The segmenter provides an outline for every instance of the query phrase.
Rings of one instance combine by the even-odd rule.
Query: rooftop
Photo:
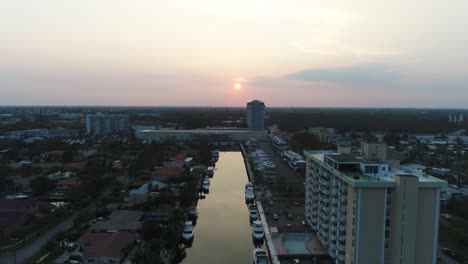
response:
[[[76,178],[68,178],[66,179],[62,179],[56,182],[56,185],[61,185],[76,186],[80,185],[80,179]]]
[[[98,222],[91,226],[92,231],[123,231],[123,230],[128,231],[136,231],[140,229],[142,225],[140,221],[143,216],[144,212],[142,211],[117,210],[113,211],[106,222]]]
[[[80,238],[80,242],[90,242],[91,245],[89,249],[85,251],[83,255],[85,258],[102,257],[102,256],[116,258],[121,258],[123,255],[123,251],[129,247],[136,239],[136,235],[128,232],[117,232],[113,233],[96,234],[88,233],[84,235]]]
[[[339,159],[339,162],[345,162],[349,160],[349,162],[358,162],[366,164],[388,164],[379,160],[378,163],[374,161],[356,159],[349,155],[342,155],[333,153],[329,151],[313,151],[304,151],[305,156],[316,161],[320,162],[322,166],[326,167],[332,171],[338,176],[348,183],[356,187],[392,187],[396,185],[395,176],[408,175],[412,175],[418,177],[421,187],[443,187],[447,185],[447,182],[424,173],[419,170],[403,166],[399,168],[392,168],[387,175],[383,176],[364,175],[362,172],[345,172],[339,171],[324,162],[326,156],[330,157],[334,160]]]

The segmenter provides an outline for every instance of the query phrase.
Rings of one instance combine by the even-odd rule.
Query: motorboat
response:
[[[194,235],[194,230],[193,226],[192,221],[186,221],[182,237],[183,237],[184,240],[188,241],[192,239],[193,239]]]
[[[219,156],[219,151],[218,150],[214,150],[212,153],[213,160],[216,162],[217,160],[218,162]]]
[[[253,187],[247,187],[245,191],[245,199],[247,203],[253,203],[253,202],[255,198],[254,190]]]
[[[257,220],[253,222],[252,229],[252,234],[254,239],[257,240],[262,240],[264,237],[264,233],[263,229],[262,222],[258,220]]]
[[[257,207],[255,205],[251,204],[251,206],[250,204],[248,208],[249,210],[249,216],[252,221],[254,221],[258,219],[259,215],[257,209]]]
[[[196,219],[198,216],[198,212],[196,207],[191,207],[189,210],[188,214],[190,219]]]
[[[203,181],[203,184],[208,184],[209,185],[210,184],[210,180],[209,177],[205,177]]]
[[[253,254],[254,264],[268,264],[270,263],[268,259],[268,257],[266,251],[260,248],[256,248],[253,252]]]
[[[213,166],[209,166],[207,169],[207,174],[210,178],[213,177],[214,173],[214,168]]]
[[[203,192],[207,193],[208,191],[209,193],[210,184],[209,183],[205,183],[205,181],[202,185],[202,188]]]

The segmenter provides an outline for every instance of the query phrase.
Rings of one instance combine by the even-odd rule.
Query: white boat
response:
[[[253,254],[254,264],[269,264],[269,262],[267,254],[264,250],[260,248],[256,248],[253,252]]]
[[[247,203],[252,203],[254,201],[255,197],[255,196],[254,192],[253,187],[247,187],[245,191],[245,199]]]
[[[250,219],[254,221],[257,220],[259,215],[258,214],[257,207],[255,205],[251,204],[248,208],[249,208],[249,213]]]
[[[205,177],[204,182],[203,180],[203,184],[208,184],[209,186],[210,182],[210,181],[208,177]]]
[[[203,183],[202,185],[202,189],[204,192],[208,192],[210,187],[210,184],[208,183]]]
[[[254,239],[258,240],[262,240],[264,237],[264,233],[263,229],[262,222],[258,220],[257,220],[253,222],[252,229],[252,234]]]
[[[193,226],[192,221],[186,221],[183,233],[183,239],[187,241],[193,239],[194,235],[194,230]]]

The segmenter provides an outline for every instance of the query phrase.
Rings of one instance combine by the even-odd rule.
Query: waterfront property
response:
[[[245,141],[253,137],[263,141],[267,139],[267,131],[258,131],[243,129],[221,128],[210,128],[208,129],[182,130],[144,130],[136,131],[135,134],[137,138],[148,141],[162,141],[167,139],[171,140],[182,141],[187,141],[208,140],[212,142],[221,141],[233,141],[240,142]]]
[[[320,241],[337,263],[355,264],[360,263],[436,263],[438,236],[440,189],[448,184],[446,182],[416,171],[400,169],[392,166],[384,160],[386,147],[369,145],[364,147],[364,157],[359,157],[347,154],[306,151],[307,161],[306,200],[306,214],[308,224],[315,230]]]

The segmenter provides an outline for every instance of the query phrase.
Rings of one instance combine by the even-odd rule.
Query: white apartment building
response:
[[[95,115],[88,114],[86,117],[86,126],[88,134],[101,135],[110,134],[118,132],[127,132],[129,129],[129,116],[124,114],[117,114],[107,115],[99,113]]]
[[[436,263],[438,240],[440,189],[448,184],[444,181],[416,171],[393,168],[384,161],[363,157],[320,151],[304,151],[307,158],[306,193],[306,215],[308,224],[315,230],[320,241],[337,264],[423,264]],[[365,146],[370,150],[380,150],[375,146]]]

